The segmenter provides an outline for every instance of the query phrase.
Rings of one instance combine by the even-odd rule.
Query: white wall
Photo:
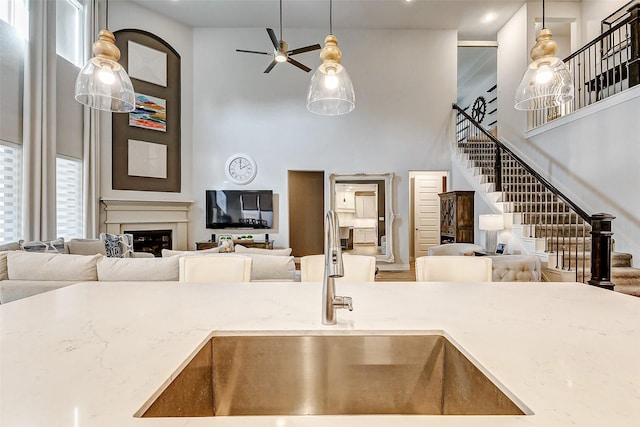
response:
[[[22,97],[23,85],[24,50],[26,45],[23,39],[15,32],[14,28],[0,19],[0,139],[6,141],[22,145],[22,117],[23,101]]]
[[[409,170],[449,169],[449,141],[453,132],[451,106],[456,96],[456,33],[452,31],[340,31],[336,33],[343,55],[343,63],[351,76],[356,93],[356,109],[348,115],[335,117],[316,116],[306,110],[306,95],[311,76],[288,64],[277,65],[269,74],[262,73],[269,63],[269,57],[234,52],[236,48],[268,51],[270,46],[265,29],[195,29],[194,34],[194,92],[193,177],[196,206],[192,217],[196,240],[209,238],[211,231],[204,228],[204,195],[206,189],[232,189],[238,187],[226,181],[224,170],[225,159],[237,152],[246,152],[258,162],[257,178],[247,188],[272,190],[279,195],[279,233],[271,236],[277,246],[287,246],[289,240],[287,178],[287,170],[324,170],[327,178],[332,173],[396,173],[394,211],[399,215],[394,224],[396,261],[400,264],[409,264]],[[288,30],[284,36],[292,48],[324,41],[326,30]],[[297,60],[313,68],[320,64],[317,51],[297,56]]]
[[[141,200],[185,201],[193,199],[192,186],[192,148],[193,86],[192,82],[193,68],[192,29],[165,17],[138,6],[131,2],[110,2],[109,7],[109,29],[113,32],[123,29],[138,29],[147,31],[159,37],[168,43],[180,54],[181,62],[181,182],[182,191],[178,193],[132,191],[116,190],[112,189],[111,122],[111,114],[101,112],[101,149],[100,153],[101,173],[101,197],[116,199]],[[192,249],[196,246],[189,244]]]
[[[522,135],[527,129],[527,118],[526,113],[514,109],[514,99],[517,88],[529,62],[529,50],[533,47],[528,44],[528,33],[527,26],[529,22],[527,15],[527,6],[525,3],[498,33],[497,79],[498,83],[498,135],[503,138],[515,144],[522,140]]]
[[[601,34],[601,20],[628,3],[629,0],[582,0],[582,12],[581,16],[582,26],[582,33],[583,45],[594,39]]]
[[[588,107],[574,114],[580,118],[573,120],[568,116],[557,124],[547,125],[542,132],[532,132],[524,154],[533,161],[537,170],[546,171],[551,182],[590,214],[605,212],[616,216],[613,227],[616,251],[632,253],[636,260],[640,259],[640,193],[637,188],[640,181],[640,169],[637,164],[640,157],[640,135],[635,127],[640,118],[640,86]],[[603,110],[602,105],[611,105]]]

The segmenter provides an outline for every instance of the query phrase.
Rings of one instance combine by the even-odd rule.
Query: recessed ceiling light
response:
[[[498,16],[494,13],[490,12],[483,16],[482,21],[484,23],[489,23],[494,21],[497,17]]]

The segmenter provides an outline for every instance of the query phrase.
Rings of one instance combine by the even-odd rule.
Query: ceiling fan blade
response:
[[[273,29],[269,28],[266,29],[274,47],[277,50],[281,49],[280,48],[279,42],[275,33]]]
[[[255,54],[272,55],[274,55],[271,53],[255,51],[248,50],[236,49],[237,52],[250,53]]]
[[[308,72],[312,69],[308,67],[293,59],[289,57],[288,57],[287,61],[291,63],[293,65],[303,70],[303,71]]]
[[[314,44],[316,45],[311,45],[304,47],[295,49],[288,52],[286,53],[289,55],[294,55],[307,52],[316,50],[321,49],[321,48],[320,44]]]
[[[265,69],[264,73],[268,73],[274,68],[277,63],[275,60],[271,62],[269,66]]]

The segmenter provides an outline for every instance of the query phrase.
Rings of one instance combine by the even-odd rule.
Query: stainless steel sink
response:
[[[523,411],[452,344],[442,335],[285,335],[281,336],[218,336],[211,339],[191,360],[175,379],[140,411],[143,417],[270,415],[417,414],[440,415],[524,415]]]

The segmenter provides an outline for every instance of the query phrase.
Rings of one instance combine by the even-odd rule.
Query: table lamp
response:
[[[479,215],[479,229],[486,231],[485,248],[487,252],[495,252],[497,245],[497,231],[504,229],[504,218],[502,214],[487,214],[483,215]]]

